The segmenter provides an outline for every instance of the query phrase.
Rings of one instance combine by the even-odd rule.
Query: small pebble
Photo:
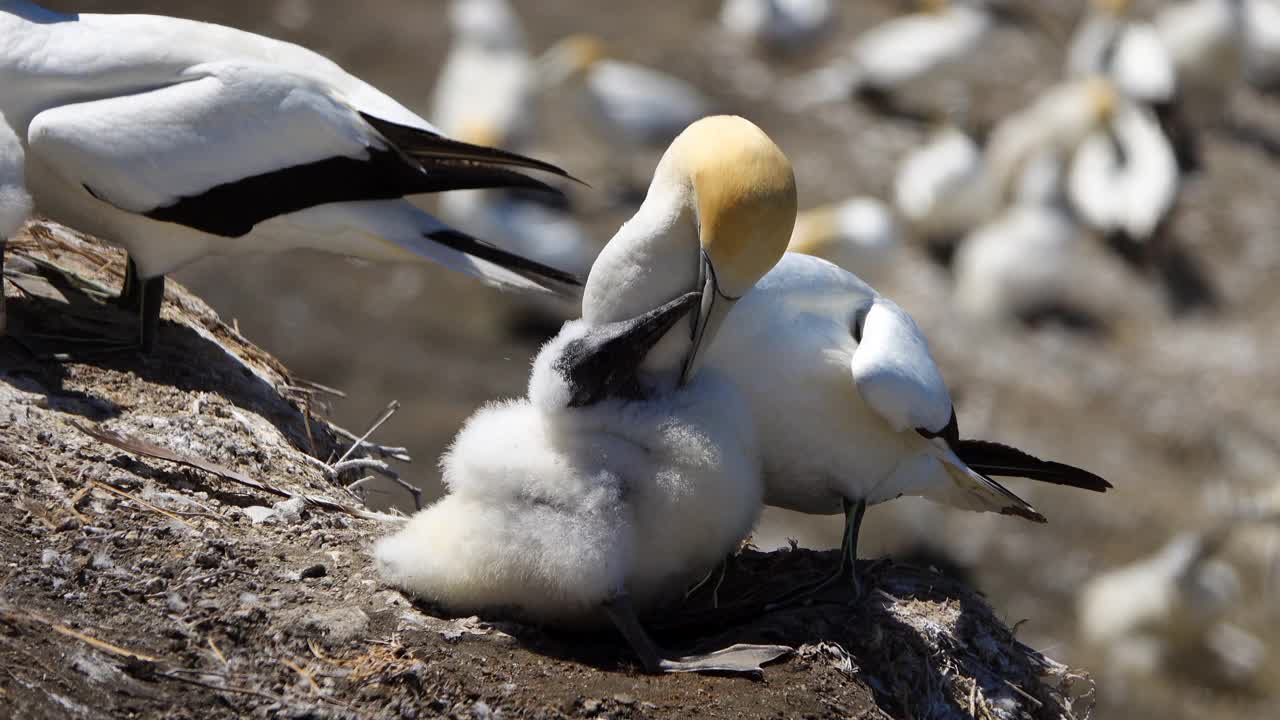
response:
[[[325,565],[321,564],[316,564],[306,568],[301,571],[300,576],[303,579],[310,579],[324,577],[327,573],[327,569]]]

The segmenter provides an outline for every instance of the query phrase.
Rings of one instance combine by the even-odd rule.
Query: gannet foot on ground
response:
[[[607,615],[638,656],[646,673],[654,674],[688,672],[738,674],[759,677],[763,674],[763,665],[791,654],[794,650],[788,646],[772,645],[735,644],[726,648],[702,654],[686,656],[674,660],[663,658],[664,653],[642,627],[628,596],[620,595],[602,605]]]
[[[765,611],[771,611],[791,606],[820,594],[847,576],[852,587],[852,596],[848,604],[852,606],[856,605],[861,601],[865,590],[857,569],[857,542],[861,524],[868,504],[864,500],[853,502],[843,498],[842,504],[846,521],[837,569],[830,576],[811,585],[791,592],[765,605]]]

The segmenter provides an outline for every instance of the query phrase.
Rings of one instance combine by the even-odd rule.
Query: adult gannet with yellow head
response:
[[[762,131],[741,118],[717,117],[697,122],[676,140],[660,162],[643,207],[611,240],[591,270],[584,294],[584,318],[591,323],[612,322],[637,315],[692,289],[702,290],[702,304],[691,332],[671,332],[658,343],[652,356],[683,352],[685,380],[703,365],[735,380],[748,398],[761,442],[768,504],[819,514],[846,513],[845,551],[839,574],[852,569],[858,529],[865,506],[911,493],[963,508],[1008,513],[1043,522],[1038,512],[988,476],[1012,475],[1098,490],[1110,487],[1103,479],[1075,467],[1044,461],[1000,444],[960,440],[954,407],[922,333],[907,313],[852,274],[817,258],[789,252],[778,261],[777,251],[790,235],[795,215],[794,178],[785,156]]]

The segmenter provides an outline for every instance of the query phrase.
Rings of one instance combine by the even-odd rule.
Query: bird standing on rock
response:
[[[495,285],[552,292],[578,284],[575,277],[458,232],[406,201],[406,195],[479,187],[547,187],[517,170],[535,170],[564,176],[557,167],[515,154],[453,141],[397,102],[320,55],[297,46],[226,27],[162,16],[59,14],[16,0],[0,3],[0,108],[26,148],[26,186],[42,214],[126,248],[130,263],[121,302],[139,313],[141,347],[148,351],[155,342],[165,274],[204,256],[308,248],[376,260],[437,262]]]
[[[792,182],[786,158],[761,130],[742,118],[715,117],[695,123],[662,157],[644,204],[610,241],[594,264],[584,289],[583,314],[587,323],[602,324],[635,316],[694,289],[702,292],[702,308],[691,327],[666,334],[649,358],[683,357],[685,380],[703,366],[733,379],[747,396],[762,444],[767,504],[817,514],[846,513],[846,533],[837,577],[853,571],[858,529],[866,506],[905,495],[919,495],[966,509],[1014,514],[1043,523],[1045,517],[990,477],[1018,476],[1101,491],[1111,486],[1102,479],[1076,467],[1041,460],[1001,444],[961,439],[951,399],[922,333],[908,314],[853,275],[824,260],[787,252],[771,271],[772,257],[757,250],[786,240],[791,234],[796,208],[779,189]],[[705,211],[735,198],[741,209],[734,217]]]

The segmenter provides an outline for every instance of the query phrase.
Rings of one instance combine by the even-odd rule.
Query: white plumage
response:
[[[449,15],[454,40],[436,82],[431,103],[431,116],[436,125],[447,135],[479,144],[494,144],[499,142],[504,146],[518,146],[530,139],[534,129],[536,95],[532,60],[519,19],[506,0],[455,0],[450,4]]]
[[[1075,153],[1069,177],[1069,197],[1074,208],[1088,225],[1102,232],[1122,232],[1134,241],[1144,242],[1152,237],[1173,208],[1177,198],[1180,180],[1176,155],[1154,116],[1144,108],[1125,102],[1115,114],[1109,129],[1092,133],[1085,139]]]
[[[1181,91],[1190,107],[1205,122],[1220,120],[1225,111],[1230,94],[1243,77],[1245,38],[1245,12],[1243,0],[1177,0],[1161,7],[1153,19],[1156,32],[1176,64]]]
[[[158,316],[159,297],[148,293],[148,282],[207,254],[266,252],[305,247],[375,259],[429,259],[497,284],[523,288],[553,288],[573,278],[458,234],[402,198],[408,194],[469,187],[541,184],[512,170],[529,167],[558,173],[552,165],[451,141],[411,111],[323,57],[301,47],[225,27],[167,17],[134,15],[59,15],[24,2],[6,2],[0,10],[0,107],[27,148],[26,184],[43,214],[127,248],[143,288],[144,312]]]
[[[901,231],[891,209],[875,197],[859,196],[834,204],[802,211],[797,217],[788,250],[820,257],[862,277],[872,278],[884,275],[891,265],[901,244]]]
[[[1152,23],[1128,17],[1127,3],[1123,0],[1112,0],[1095,3],[1073,37],[1067,58],[1068,77],[1079,78],[1100,75],[1108,77],[1122,94],[1136,101],[1151,104],[1165,104],[1173,101],[1178,93],[1177,71],[1172,56]]]
[[[24,174],[24,154],[22,145],[2,114],[0,114],[0,335],[5,332],[7,316],[5,310],[3,268],[3,256],[6,242],[27,220],[32,210],[32,200],[25,187]]]
[[[770,50],[787,52],[807,49],[832,24],[834,15],[832,0],[725,0],[721,7],[719,18],[722,26],[733,35],[751,40]]]
[[[913,149],[901,160],[894,178],[894,204],[915,233],[929,238],[948,237],[964,233],[981,220],[987,204],[984,186],[985,163],[981,149],[966,133],[952,126],[945,126],[936,131],[925,143]]]
[[[680,390],[662,392],[642,401],[609,400],[587,407],[569,407],[570,389],[555,366],[566,345],[581,337],[588,326],[573,321],[540,353],[531,376],[529,399],[487,406],[469,420],[442,461],[448,496],[412,518],[403,530],[379,544],[376,553],[380,571],[387,580],[462,613],[508,607],[524,618],[561,625],[588,625],[603,622],[602,604],[626,593],[641,612],[649,612],[675,599],[725,557],[750,530],[759,511],[762,491],[754,429],[738,389],[713,373],[705,373]]]
[[[712,103],[706,96],[684,80],[648,67],[608,57],[604,43],[598,38],[586,35],[573,35],[563,39],[545,53],[540,61],[540,81],[545,88],[567,83],[581,93],[580,100],[589,112],[615,140],[633,143],[666,143],[693,122],[711,112]]]

